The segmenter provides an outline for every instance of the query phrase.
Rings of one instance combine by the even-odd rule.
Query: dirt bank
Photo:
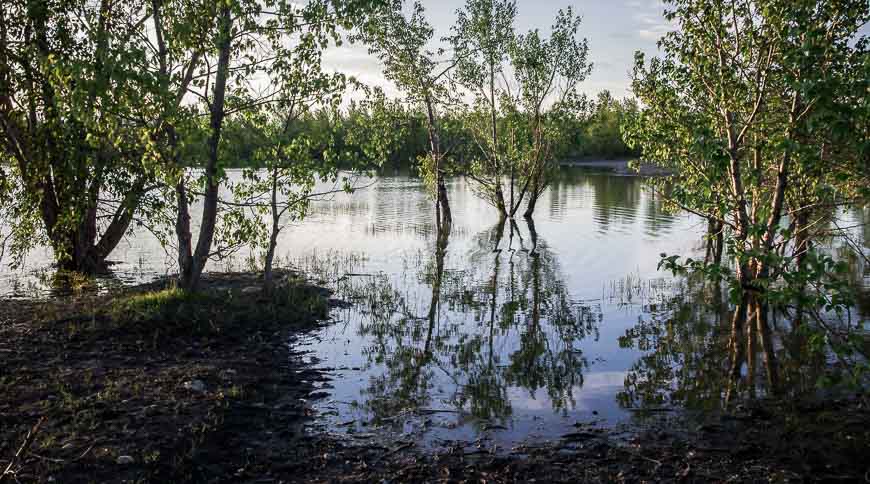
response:
[[[323,322],[329,297],[325,290],[296,283],[291,296],[278,301],[266,299],[250,290],[256,282],[245,278],[212,276],[206,281],[207,293],[192,300],[166,291],[152,293],[159,285],[102,296],[81,296],[43,301],[25,300],[0,300],[0,472],[8,468],[7,480],[25,482],[231,482],[265,475],[292,464],[309,411],[307,403],[319,374],[308,370],[301,357],[286,344]]]

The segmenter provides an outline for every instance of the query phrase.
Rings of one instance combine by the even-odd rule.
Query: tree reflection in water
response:
[[[815,391],[817,382],[825,368],[824,359],[800,342],[800,332],[785,321],[783,315],[772,311],[765,317],[772,322],[772,345],[760,345],[761,338],[755,325],[747,325],[742,332],[732,324],[735,314],[740,308],[728,307],[725,293],[719,287],[691,278],[677,282],[663,304],[650,305],[634,327],[628,329],[620,340],[620,347],[638,349],[644,353],[632,366],[625,377],[624,390],[617,395],[620,405],[626,408],[668,407],[704,410],[723,408],[730,402],[743,398],[755,398],[771,393],[769,361],[778,361],[778,388],[793,395]]]
[[[427,259],[419,264],[415,278],[431,291],[428,306],[417,314],[402,303],[390,306],[396,317],[370,318],[360,329],[373,343],[363,350],[370,363],[382,365],[384,370],[371,378],[363,393],[361,405],[378,422],[388,421],[404,413],[424,413],[437,410],[456,413],[461,421],[505,423],[512,413],[512,389],[519,389],[533,399],[545,393],[555,411],[568,411],[575,405],[573,394],[583,383],[583,374],[590,364],[579,349],[580,341],[588,337],[598,338],[597,328],[601,320],[601,309],[571,300],[555,255],[538,235],[533,220],[526,221],[525,231],[514,221],[500,220],[497,224],[475,236],[468,254],[449,254],[449,236],[445,230],[438,235]],[[380,288],[373,293],[395,293],[389,301],[406,301],[395,289]],[[457,257],[450,266],[463,267],[461,271],[444,269],[451,257]]]

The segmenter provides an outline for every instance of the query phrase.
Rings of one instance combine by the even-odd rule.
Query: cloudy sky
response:
[[[592,74],[585,82],[583,88],[588,94],[593,95],[606,88],[618,97],[628,95],[629,73],[632,67],[634,51],[641,50],[653,55],[656,50],[656,41],[669,28],[662,14],[664,8],[660,0],[517,0],[518,13],[516,27],[520,33],[537,27],[546,35],[558,10],[570,6],[584,18],[579,35],[588,39],[591,59],[595,66]],[[357,77],[365,83],[385,86],[388,92],[393,91],[380,74],[381,67],[376,59],[368,55],[363,46],[345,46],[328,50],[325,63],[331,68]],[[448,35],[454,22],[456,10],[464,6],[465,0],[421,0],[427,11],[427,17],[436,29],[436,38]]]

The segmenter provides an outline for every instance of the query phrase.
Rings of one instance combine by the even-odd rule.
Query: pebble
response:
[[[135,462],[133,458],[133,457],[126,455],[122,455],[117,458],[116,463],[120,465],[127,465],[132,464]]]
[[[183,383],[183,387],[189,390],[196,392],[201,393],[206,391],[206,387],[205,383],[200,380],[194,380]]]

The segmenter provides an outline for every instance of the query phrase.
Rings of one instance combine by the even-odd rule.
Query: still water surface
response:
[[[556,437],[572,430],[576,422],[620,423],[633,414],[625,403],[626,376],[644,352],[620,343],[627,330],[674,293],[676,282],[655,269],[661,252],[690,254],[698,251],[705,226],[693,217],[664,213],[659,201],[635,178],[570,171],[545,194],[532,225],[524,220],[500,223],[496,212],[479,199],[461,179],[448,187],[455,224],[446,240],[436,237],[431,203],[418,180],[400,177],[383,179],[370,191],[316,206],[311,217],[291,237],[296,253],[318,255],[295,264],[320,275],[353,305],[335,312],[336,323],[317,334],[310,346],[323,367],[333,368],[335,379],[326,388],[330,396],[318,405],[332,430],[352,433],[377,431],[412,435],[434,445],[453,439],[472,440],[484,437],[501,446]]]
[[[454,224],[448,237],[436,236],[432,203],[420,180],[400,175],[381,177],[368,189],[313,203],[308,218],[283,232],[278,251],[279,262],[302,270],[336,291],[336,298],[352,303],[332,312],[334,322],[305,341],[312,360],[335,378],[323,387],[327,395],[316,403],[322,417],[319,425],[333,432],[415,439],[436,447],[452,440],[477,440],[504,448],[523,442],[553,439],[576,429],[574,424],[619,424],[636,418],[638,408],[708,408],[721,402],[721,378],[727,365],[722,351],[727,315],[695,300],[688,283],[656,270],[661,253],[703,256],[704,223],[694,216],[668,214],[639,178],[566,169],[539,203],[534,221],[504,222],[459,178],[448,185]],[[138,232],[114,252],[116,277],[123,283],[145,281],[173,271],[173,257],[147,232]],[[47,251],[37,251],[22,270],[0,272],[0,288],[7,297],[39,289],[39,273],[50,261]],[[214,270],[246,268],[238,259],[210,266]],[[812,388],[813,375],[806,372],[790,384]],[[866,290],[868,270],[863,266],[857,270],[857,283]]]

